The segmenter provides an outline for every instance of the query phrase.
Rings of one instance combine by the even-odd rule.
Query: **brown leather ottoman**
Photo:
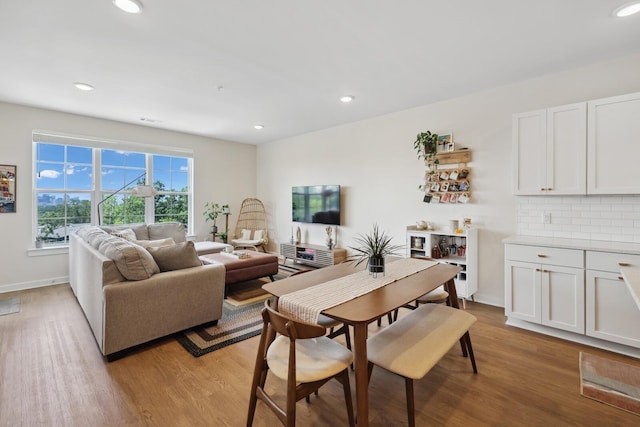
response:
[[[229,285],[240,282],[259,278],[269,276],[272,281],[274,280],[273,275],[278,274],[278,258],[276,255],[254,251],[240,251],[249,254],[249,258],[239,258],[230,254],[224,253],[217,253],[202,255],[200,258],[204,264],[223,264],[226,270],[225,277],[225,297],[226,297]]]

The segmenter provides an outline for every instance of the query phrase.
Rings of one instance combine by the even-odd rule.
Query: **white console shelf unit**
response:
[[[449,248],[454,244],[456,248],[461,246],[465,247],[464,255],[457,255],[450,254],[437,259],[436,261],[459,266],[463,269],[454,280],[458,297],[462,299],[464,307],[464,300],[472,297],[477,292],[478,286],[478,230],[475,228],[466,229],[463,233],[457,233],[447,230],[418,230],[416,226],[408,226],[406,234],[407,257],[431,257],[433,247],[440,244],[444,240]]]

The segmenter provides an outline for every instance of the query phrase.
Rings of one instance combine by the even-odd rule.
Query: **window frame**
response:
[[[32,242],[35,242],[38,232],[39,209],[38,200],[39,194],[48,193],[58,194],[81,193],[86,193],[90,194],[91,226],[99,223],[97,209],[98,203],[103,200],[103,195],[115,193],[114,190],[102,190],[102,150],[131,151],[144,154],[145,158],[145,182],[149,185],[153,185],[153,155],[160,155],[187,159],[187,191],[159,191],[157,195],[172,194],[187,195],[187,233],[191,234],[194,227],[193,221],[194,213],[193,205],[194,201],[193,175],[194,161],[193,150],[184,148],[163,146],[131,142],[102,139],[93,137],[66,135],[53,132],[33,130],[32,137]],[[39,143],[92,148],[92,173],[91,186],[89,190],[78,190],[66,188],[66,178],[65,177],[64,188],[48,189],[37,187],[38,157],[37,148]],[[144,223],[155,223],[155,197],[144,198]],[[46,245],[44,249],[69,246],[67,241]],[[123,190],[117,194],[124,194],[131,195],[129,190]],[[64,221],[66,225],[67,215],[65,207]],[[62,164],[66,164],[66,159]]]

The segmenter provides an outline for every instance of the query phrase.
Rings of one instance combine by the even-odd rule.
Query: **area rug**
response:
[[[262,323],[261,311],[264,306],[264,300],[241,306],[234,306],[225,300],[223,307],[223,315],[217,325],[209,324],[202,325],[176,334],[177,341],[196,358],[209,353],[260,334],[261,333]]]
[[[263,301],[269,297],[268,293],[262,289],[262,286],[272,281],[268,276],[260,279],[251,280],[231,285],[227,297],[227,302],[232,305],[237,306],[241,306],[254,303],[255,302]],[[286,270],[279,268],[278,274],[274,275],[274,280],[280,280],[287,277],[292,274]]]
[[[0,300],[0,315],[6,315],[20,312],[20,297],[14,297],[12,298]]]
[[[580,389],[583,396],[587,397],[635,414],[640,416],[640,365],[636,366],[611,360],[586,353],[580,352],[580,372],[581,382]]]

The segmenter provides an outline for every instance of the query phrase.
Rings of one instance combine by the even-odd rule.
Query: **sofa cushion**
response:
[[[176,242],[171,237],[167,237],[169,238],[154,240],[133,240],[133,242],[141,246],[146,249],[150,248],[151,247],[157,247],[170,246],[175,244]]]
[[[112,235],[123,238],[130,241],[133,241],[137,239],[137,237],[135,233],[132,229],[122,229],[120,230],[115,230],[110,233]]]
[[[160,273],[160,269],[149,252],[142,247],[134,243],[115,236],[109,236],[100,243],[98,250],[103,254],[114,261],[118,269],[127,280],[142,280],[147,279],[156,273]]]
[[[110,235],[114,231],[126,229],[132,229],[136,236],[136,240],[150,240],[146,223],[138,223],[136,224],[115,225],[103,226],[99,226]]]
[[[146,239],[139,239],[142,240],[156,240],[165,238],[170,237],[177,243],[181,243],[186,241],[186,230],[183,224],[176,222],[166,222],[164,223],[158,223],[148,224],[147,228],[149,237]]]
[[[157,264],[161,271],[171,271],[200,266],[202,264],[196,252],[193,241],[187,241],[170,246],[158,247],[150,247],[147,249]]]
[[[109,235],[105,231],[98,227],[94,226],[86,226],[81,228],[77,231],[77,235],[83,240],[95,249],[97,249],[104,238],[109,237]]]

